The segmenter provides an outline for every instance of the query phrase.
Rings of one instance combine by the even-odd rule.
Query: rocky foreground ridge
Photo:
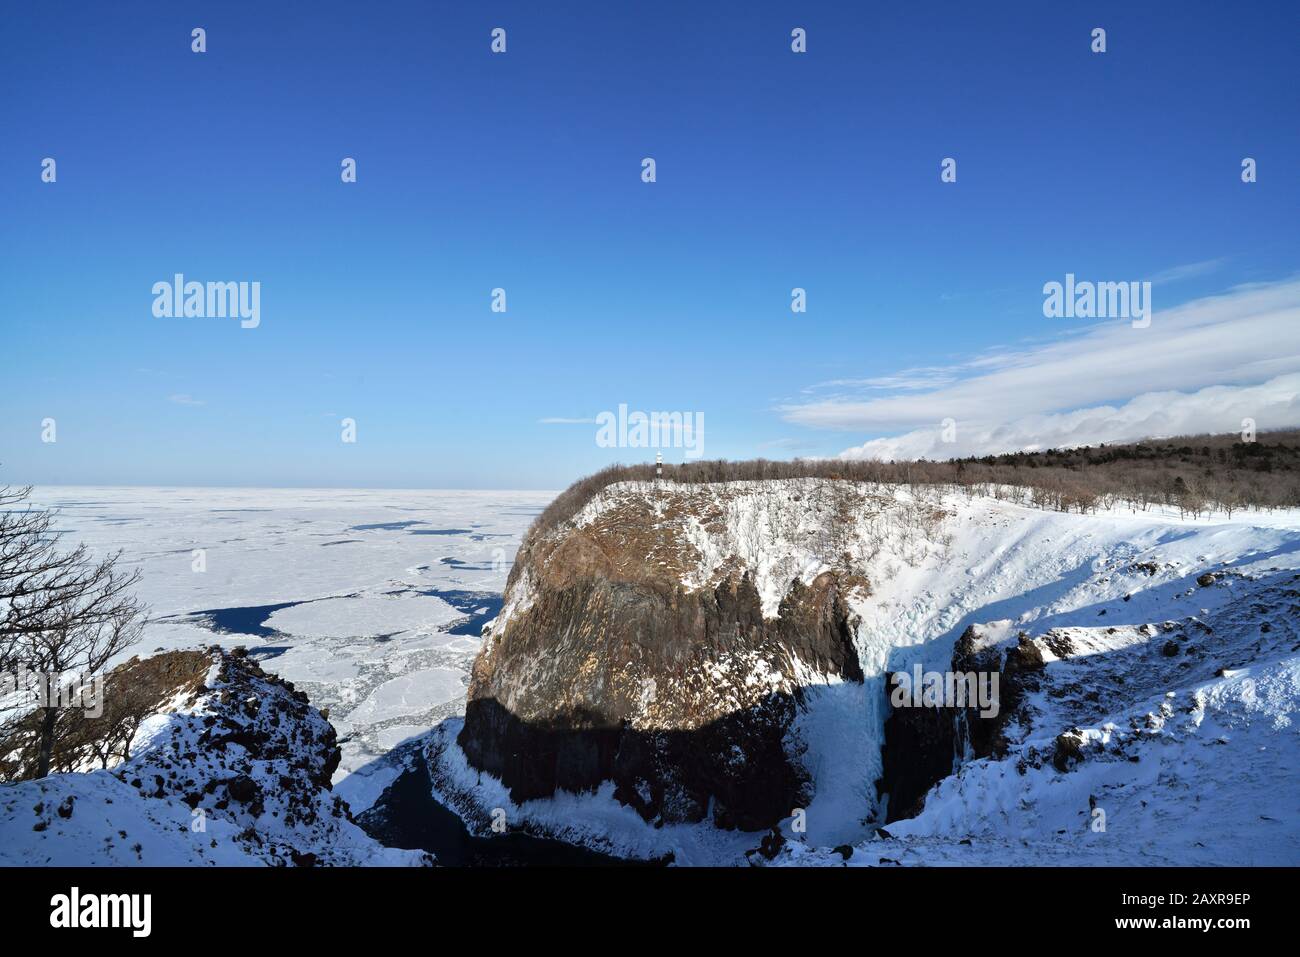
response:
[[[176,651],[126,663],[108,675],[106,699],[111,706],[130,690],[134,705],[145,714],[131,741],[130,757],[106,769],[77,771],[0,786],[0,865],[295,865],[420,864],[430,860],[424,853],[383,848],[353,823],[347,804],[331,790],[331,776],[341,759],[333,727],[292,684],[264,671],[239,648],[229,652],[215,647],[202,651]],[[86,719],[88,741],[96,721]]]

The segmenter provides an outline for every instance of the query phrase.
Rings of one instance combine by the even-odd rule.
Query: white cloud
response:
[[[955,376],[952,370],[944,368],[919,368],[904,370],[894,375],[854,379],[838,379],[820,383],[803,390],[806,393],[829,388],[859,388],[877,390],[922,390],[949,384],[954,380]]]
[[[1211,386],[1246,386],[1264,383],[1275,388],[1267,407],[1281,415],[1286,411],[1286,376],[1300,371],[1300,279],[1271,284],[1246,286],[1156,313],[1149,328],[1136,329],[1124,321],[1098,321],[1083,326],[1060,320],[1043,320],[1064,335],[1052,342],[997,351],[942,369],[926,369],[935,386],[927,389],[897,388],[882,396],[874,386],[864,395],[836,396],[780,407],[786,421],[817,428],[874,432],[916,429],[917,436],[936,435],[944,419],[956,419],[961,449],[944,446],[943,455],[1066,443],[1066,435],[1076,435],[1073,444],[1141,437],[1146,434],[1209,431],[1210,406],[1189,401]],[[926,438],[898,437],[892,446],[866,444],[876,449],[928,447]],[[1295,422],[1266,422],[1262,411],[1255,416],[1263,428]],[[1159,403],[1171,404],[1163,426]],[[1239,417],[1223,430],[1239,429]],[[1227,402],[1233,392],[1217,394]],[[1244,401],[1265,401],[1263,394]]]
[[[595,424],[597,420],[593,417],[583,418],[550,417],[546,417],[538,420],[538,424]]]
[[[1193,392],[1146,392],[1119,406],[1096,406],[1056,414],[1023,416],[997,426],[957,424],[956,442],[943,443],[941,427],[917,430],[896,437],[875,439],[841,453],[839,458],[898,460],[924,458],[937,459],[1129,441],[1154,437],[1208,433],[1241,432],[1244,419],[1251,418],[1259,429],[1300,427],[1300,373],[1292,373],[1252,386],[1212,386]]]
[[[172,403],[181,405],[192,406],[203,406],[205,401],[194,399],[190,394],[173,394],[168,396],[167,400]]]
[[[1149,277],[1153,285],[1159,285],[1176,282],[1186,279],[1209,274],[1219,269],[1226,261],[1222,258],[1180,265],[1164,270]]]

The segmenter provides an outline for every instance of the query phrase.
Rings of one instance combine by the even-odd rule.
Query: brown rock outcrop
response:
[[[792,727],[806,683],[861,679],[844,590],[862,584],[832,571],[789,586],[775,617],[765,618],[758,589],[739,559],[727,560],[706,586],[689,588],[682,581],[697,553],[682,534],[682,522],[667,518],[648,497],[602,514],[598,521],[565,527],[524,541],[507,587],[505,615],[485,631],[485,644],[473,668],[464,727],[458,741],[473,765],[501,778],[517,801],[547,796],[559,789],[583,792],[614,781],[616,796],[650,821],[700,821],[710,812],[720,827],[767,828],[807,800],[808,779],[799,763]]]

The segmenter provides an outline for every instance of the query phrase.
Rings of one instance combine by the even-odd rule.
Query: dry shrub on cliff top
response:
[[[213,659],[209,651],[173,651],[143,659],[133,658],[106,674],[99,698],[102,712],[94,716],[80,708],[59,708],[48,767],[51,773],[86,771],[95,767],[108,768],[131,757],[131,743],[144,721],[177,696],[201,692]],[[43,709],[33,709],[8,726],[0,727],[0,782],[35,778],[39,763]]]

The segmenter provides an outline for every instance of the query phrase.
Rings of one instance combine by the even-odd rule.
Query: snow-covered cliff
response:
[[[679,862],[741,861],[757,844],[756,834],[717,829],[702,815],[666,815],[633,781],[590,777],[618,766],[618,736],[596,747],[577,788],[522,789],[483,757],[512,734],[511,718],[552,731],[568,730],[572,708],[547,709],[557,698],[605,710],[593,726],[653,731],[686,727],[696,698],[749,707],[738,687],[788,692],[791,707],[782,720],[782,754],[802,780],[777,825],[787,841],[776,861],[822,863],[836,846],[854,862],[996,860],[1198,861],[1300,863],[1296,818],[1277,805],[1300,784],[1296,724],[1300,515],[1279,512],[1187,519],[1160,510],[1056,513],[962,492],[805,479],[692,485],[625,483],[605,488],[571,519],[524,541],[500,617],[486,628],[463,730],[453,722],[433,738],[429,753],[439,794],[471,815],[495,809],[537,830],[644,857],[673,852]],[[973,626],[997,662],[1026,640],[1042,654],[1043,668],[1002,723],[1000,753],[981,756],[965,744],[949,776],[923,794],[921,814],[876,832],[889,811],[883,750],[890,713],[885,675],[910,668],[950,671],[955,644]],[[841,612],[809,618],[790,613],[810,590],[831,588]],[[801,637],[824,652],[838,613],[853,653],[822,658],[798,652]],[[742,743],[735,757],[750,784],[763,778],[771,749],[747,752]],[[628,654],[605,659],[611,634]],[[718,601],[751,588],[752,602]],[[1105,830],[1094,830],[1099,804],[1106,814]],[[475,701],[492,719],[475,722]]]

